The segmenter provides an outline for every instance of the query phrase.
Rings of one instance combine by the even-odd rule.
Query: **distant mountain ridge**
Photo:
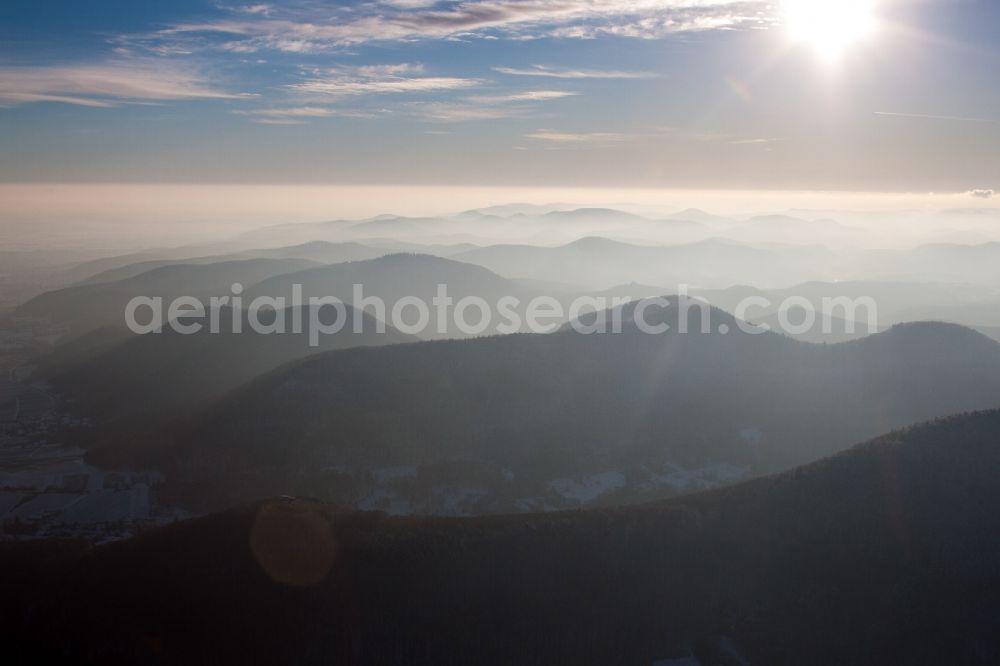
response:
[[[673,292],[683,283],[694,287],[729,286],[736,275],[753,275],[763,284],[781,283],[796,275],[800,276],[811,269],[791,263],[786,256],[773,251],[718,239],[682,245],[668,246],[641,245],[590,236],[556,247],[542,247],[526,245],[494,245],[457,254],[455,259],[481,265],[504,276],[541,280],[574,282],[588,287],[604,289],[614,284],[636,282],[669,286]]]
[[[337,352],[310,358],[252,383],[205,414],[193,431],[162,453],[163,460],[199,461],[193,468],[208,472],[240,450],[242,489],[224,488],[224,478],[210,491],[193,476],[174,476],[178,497],[214,506],[260,494],[307,491],[348,505],[397,506],[397,512],[474,513],[563,508],[672,495],[814,460],[885,430],[952,413],[1000,405],[1000,344],[970,330],[943,324],[911,324],[841,345],[810,345],[773,334],[742,334],[732,316],[713,310],[710,333],[646,335],[629,326],[619,335],[583,335],[570,331],[549,335],[520,335]],[[404,469],[406,478],[386,484],[378,480],[379,469]],[[678,324],[676,307],[648,319]]]
[[[347,306],[342,330],[333,335],[317,335],[317,345],[312,346],[307,325],[314,312],[308,307],[287,309],[259,317],[266,324],[279,317],[285,321],[284,333],[264,334],[253,331],[246,311],[240,315],[240,333],[234,332],[234,313],[229,307],[218,312],[220,331],[214,334],[207,326],[195,334],[181,334],[168,327],[161,332],[137,335],[119,329],[100,334],[111,337],[107,343],[92,333],[93,343],[84,339],[68,346],[70,350],[79,348],[78,354],[58,349],[40,360],[40,374],[72,400],[75,409],[95,421],[102,430],[109,430],[116,435],[138,432],[147,437],[173,420],[189,418],[192,413],[255,378],[290,362],[327,351],[358,346],[375,346],[411,342],[417,339],[387,326],[384,333],[378,333],[375,319]],[[324,324],[334,325],[336,317],[332,311],[321,313]],[[353,332],[356,318],[363,318],[362,333]],[[302,322],[301,332],[294,333],[296,317]]]
[[[162,259],[138,262],[104,271],[83,280],[80,284],[91,284],[113,282],[134,277],[150,270],[176,264],[212,264],[245,259],[299,259],[323,264],[327,264],[376,258],[389,252],[385,250],[368,247],[358,243],[334,243],[323,241],[315,241],[294,246],[262,250],[253,250],[226,255],[219,255],[179,259]]]
[[[78,285],[44,293],[19,306],[15,311],[18,316],[47,320],[66,327],[71,333],[79,334],[108,325],[124,325],[127,302],[136,297],[158,297],[167,302],[182,296],[206,299],[212,296],[230,296],[233,283],[253,284],[270,277],[316,266],[316,262],[302,259],[272,259],[260,258],[201,264],[174,263],[157,267],[134,276],[108,283]]]

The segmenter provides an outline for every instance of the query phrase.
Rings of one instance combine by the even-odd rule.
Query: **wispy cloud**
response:
[[[457,101],[415,103],[409,107],[426,120],[454,122],[484,120],[529,116],[539,103],[576,96],[577,92],[554,90],[529,90],[491,95],[475,95],[463,97]]]
[[[571,91],[549,90],[531,90],[527,91],[515,92],[506,94],[473,96],[466,99],[472,102],[484,104],[497,104],[531,102],[542,102],[576,96],[580,93]]]
[[[265,15],[269,15],[273,9],[272,5],[261,3],[256,4],[244,5],[236,8],[236,11],[249,14]]]
[[[380,114],[370,111],[337,109],[325,107],[308,106],[300,107],[287,107],[241,110],[232,111],[237,115],[249,116],[254,122],[262,124],[287,125],[298,125],[305,124],[311,120],[334,117],[355,118],[373,118]]]
[[[425,120],[440,122],[461,122],[495,120],[521,115],[524,111],[518,108],[485,106],[476,104],[457,102],[426,102],[422,103],[415,103],[409,106],[410,111]]]
[[[361,111],[344,111],[328,104],[343,99],[392,94],[433,98],[413,100],[408,99],[397,106],[397,110],[407,115],[414,115],[426,120],[453,122],[496,119],[527,115],[535,105],[578,95],[577,91],[540,89],[507,91],[490,94],[456,96],[452,93],[477,87],[487,82],[480,79],[428,75],[423,65],[414,63],[398,63],[335,68],[310,72],[306,80],[286,86],[296,104],[235,112],[266,124],[302,124],[311,120],[335,116],[372,117],[378,114]],[[449,96],[441,100],[439,93]]]
[[[375,41],[407,41],[433,39],[500,38],[531,39],[545,36],[588,39],[603,34],[650,39],[672,33],[750,27],[765,23],[772,11],[767,0],[482,0],[442,3],[419,0],[384,0],[354,5],[326,5],[304,2],[281,5],[249,5],[223,19],[175,24],[153,34],[130,37],[133,43],[145,42],[148,48],[220,48],[242,52],[273,50],[292,52],[317,52]]]
[[[983,123],[1000,124],[1000,120],[984,118],[941,115],[937,115],[910,113],[877,111],[873,114],[877,116],[919,119]]]
[[[700,129],[664,127],[649,130],[625,133],[607,132],[570,132],[548,129],[541,129],[526,135],[525,138],[553,144],[607,144],[641,140],[645,141],[700,142],[723,142],[733,145],[770,145],[783,139],[759,138],[741,138],[719,132]]]
[[[540,65],[534,65],[528,68],[496,67],[492,68],[499,73],[517,76],[544,77],[562,79],[647,79],[656,78],[660,75],[650,72],[610,70],[578,69],[567,69],[557,68]]]
[[[694,3],[678,4],[669,11],[652,11],[623,16],[620,21],[590,21],[554,28],[549,35],[558,38],[593,39],[603,36],[623,37],[637,39],[656,39],[670,34],[688,32],[701,32],[715,30],[729,30],[763,25],[770,21],[763,10],[751,11],[751,6],[760,4],[751,2],[710,3]],[[737,5],[742,8],[734,11]]]
[[[781,139],[765,138],[753,138],[749,139],[735,139],[728,142],[731,145],[769,145],[781,141]]]
[[[307,107],[280,108],[247,110],[241,110],[233,112],[241,115],[277,118],[317,118],[328,117],[336,115],[336,110],[327,108],[306,106]]]
[[[478,79],[455,77],[415,75],[424,70],[419,65],[405,64],[369,66],[353,68],[337,68],[317,74],[302,82],[289,85],[289,89],[297,93],[333,97],[341,97],[393,93],[425,93],[460,90],[477,86],[483,83]]]
[[[278,125],[283,126],[302,125],[306,124],[306,121],[289,118],[278,118],[262,117],[254,120],[255,123],[266,125]]]
[[[541,141],[560,144],[616,143],[630,139],[629,135],[620,133],[600,132],[573,133],[542,129],[526,135],[526,138]]]
[[[211,86],[205,77],[192,70],[161,61],[155,62],[137,61],[108,63],[21,67],[0,67],[0,106],[11,106],[28,103],[50,101],[90,107],[107,107],[123,102],[204,99],[233,99],[247,96],[223,91]]]

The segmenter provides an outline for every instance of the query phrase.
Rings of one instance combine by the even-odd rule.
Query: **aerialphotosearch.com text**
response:
[[[690,296],[687,285],[680,285],[674,296],[635,299],[617,296],[570,296],[538,295],[526,300],[513,295],[497,297],[493,302],[479,296],[465,296],[457,300],[449,294],[448,284],[438,284],[434,296],[429,299],[406,295],[388,302],[379,296],[365,294],[363,284],[354,284],[349,304],[334,296],[303,296],[303,285],[292,285],[290,297],[259,295],[244,304],[243,285],[234,283],[230,294],[203,299],[185,295],[166,302],[161,296],[136,296],[129,301],[124,312],[126,326],[135,334],[157,334],[168,328],[181,335],[228,332],[268,335],[305,334],[311,346],[320,346],[322,338],[345,330],[359,335],[374,327],[376,333],[385,333],[387,325],[402,333],[417,336],[510,334],[522,332],[549,333],[566,326],[581,334],[614,334],[629,330],[648,334],[679,333],[731,333],[730,324],[713,321],[713,310],[705,300]],[[818,304],[804,297],[789,297],[776,304],[762,295],[744,297],[730,311],[740,332],[758,335],[774,328],[792,336],[817,329],[826,335],[833,332],[834,322],[838,322],[853,334],[855,327],[864,327],[869,334],[877,331],[877,303],[870,297],[824,297]],[[753,322],[767,314],[777,327]],[[361,311],[372,317],[352,315]]]

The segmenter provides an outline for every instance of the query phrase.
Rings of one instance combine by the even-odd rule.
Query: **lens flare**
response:
[[[808,44],[814,48],[824,59],[832,61],[839,59],[853,45],[871,36],[877,29],[875,2],[871,0],[784,0],[783,5],[784,22],[792,41]]]

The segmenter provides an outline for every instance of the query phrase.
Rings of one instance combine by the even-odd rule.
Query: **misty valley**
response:
[[[711,664],[790,659],[810,642],[762,641],[776,621],[752,620],[751,602],[782,615],[811,578],[788,580],[789,572],[739,574],[795,591],[764,601],[715,579],[758,568],[743,520],[772,524],[782,557],[816,559],[810,548],[832,547],[876,510],[924,522],[924,505],[950,511],[950,494],[979,481],[955,478],[953,489],[934,477],[955,466],[995,475],[977,448],[947,453],[945,440],[965,447],[964,428],[993,441],[1000,398],[1000,274],[1000,243],[926,243],[880,250],[772,243],[770,223],[686,211],[694,220],[672,223],[614,210],[566,206],[558,211],[512,206],[417,221],[389,216],[250,231],[226,240],[67,263],[59,256],[23,255],[22,294],[4,317],[3,470],[3,552],[11,558],[31,557],[41,569],[20,593],[38,595],[46,622],[60,623],[54,602],[92,596],[75,585],[136,590],[183,605],[215,588],[203,575],[313,590],[281,605],[319,604],[334,618],[361,602],[331,635],[303,618],[309,636],[270,645],[306,661],[357,644],[361,661],[384,662],[398,645],[419,645],[428,660],[466,653],[484,661],[518,660],[520,653],[476,648],[505,634],[542,662],[550,658],[531,635],[511,634],[513,618],[486,634],[477,613],[525,613],[554,637],[568,629],[543,618],[548,601],[502,601],[470,581],[488,573],[525,594],[554,558],[606,571],[591,582],[563,573],[544,585],[563,604],[576,594],[603,595],[602,608],[617,607],[605,575],[628,591],[641,577],[687,599],[681,607],[650,597],[626,611],[634,639],[596,633],[565,654],[630,654],[639,661],[674,652]],[[405,597],[413,576],[434,578],[455,567],[462,571],[435,584],[471,590],[424,594],[450,633],[411,636]],[[162,550],[163,539],[176,540],[184,583],[159,591],[164,571],[111,563]],[[62,645],[129,661],[153,654],[131,633],[110,641],[87,633]],[[401,589],[365,582],[383,602],[345,601],[342,576],[399,578]],[[833,504],[844,527],[820,527],[818,515],[773,513],[788,492],[796,496],[781,512]],[[468,635],[458,634],[443,594],[462,594],[469,602]],[[872,464],[873,458],[891,466],[842,486],[832,470]],[[952,211],[922,221],[928,242],[969,214]],[[500,234],[512,240],[546,234],[584,239],[563,244],[490,244]],[[204,640],[183,632],[171,641],[170,658],[182,660]],[[460,220],[466,243],[417,245],[418,236],[445,237]],[[250,569],[208,574],[219,558],[251,558]],[[857,227],[858,243],[875,245],[882,219]],[[675,238],[674,223],[688,234],[710,217],[709,240]],[[99,622],[160,627],[160,619],[118,619],[112,611]],[[423,564],[412,560],[432,537],[445,548]],[[839,587],[826,592],[834,606],[866,591]],[[673,618],[660,633],[641,629],[652,613]],[[814,637],[835,655],[847,649],[833,634]],[[1000,216],[972,216],[982,233],[991,233]],[[851,493],[874,493],[870,508],[852,507]],[[507,548],[519,551],[516,571],[500,563]],[[365,237],[391,224],[398,241]],[[45,591],[52,580],[70,580],[70,592]],[[597,228],[643,240],[587,236]],[[882,565],[847,551],[861,569]],[[658,558],[682,558],[658,574]],[[954,501],[987,501],[975,493]]]

